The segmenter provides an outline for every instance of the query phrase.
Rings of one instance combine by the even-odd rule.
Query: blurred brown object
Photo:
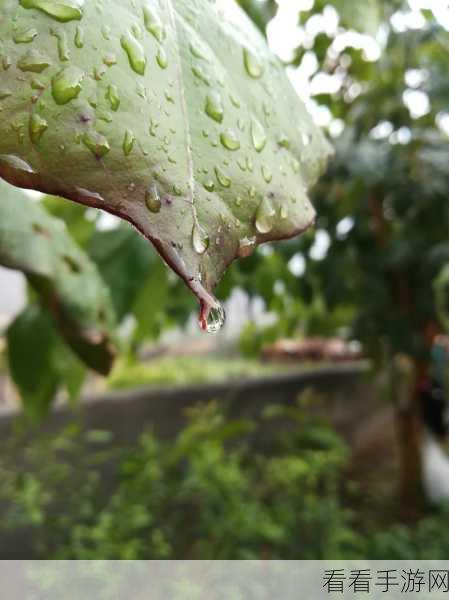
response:
[[[358,342],[347,342],[339,338],[310,337],[302,340],[294,340],[288,339],[280,340],[273,344],[267,345],[262,349],[263,360],[272,361],[288,360],[293,361],[325,361],[340,362],[357,360],[363,357],[361,347]]]

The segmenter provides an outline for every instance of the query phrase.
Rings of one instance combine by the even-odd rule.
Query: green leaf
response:
[[[362,2],[355,2],[352,0],[333,0],[332,2],[338,11],[342,22],[345,27],[374,36],[376,35],[381,22],[382,12],[379,0],[365,0]]]
[[[15,185],[37,189],[109,211],[133,223],[202,301],[202,327],[214,302],[211,292],[226,268],[236,257],[249,254],[257,244],[298,235],[314,221],[314,213],[305,190],[317,180],[330,149],[289,83],[282,66],[270,53],[263,37],[233,0],[210,2],[202,0],[111,0],[106,6],[92,0],[3,0],[0,27],[1,84],[0,175]]]
[[[79,247],[70,238],[62,222],[52,217],[36,203],[27,198],[25,193],[0,181],[0,264],[23,272],[31,285],[52,314],[60,329],[61,333],[73,349],[87,365],[103,374],[107,374],[111,368],[115,353],[111,334],[114,321],[114,315],[108,291],[99,275],[95,266]]]
[[[36,303],[27,307],[15,320],[7,330],[8,358],[11,375],[20,392],[24,407],[28,415],[34,419],[40,419],[45,415],[60,385],[65,385],[70,398],[74,400],[79,394],[84,379],[85,371],[79,360],[63,341],[56,330],[54,321],[49,313]]]

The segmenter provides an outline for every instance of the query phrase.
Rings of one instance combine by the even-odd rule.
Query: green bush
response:
[[[73,434],[25,449],[26,473],[18,474],[2,455],[0,477],[8,484],[3,486],[3,499],[8,502],[1,521],[2,530],[30,527],[37,555],[41,558],[99,559],[151,559],[188,558],[192,559],[325,558],[344,556],[354,549],[355,537],[349,528],[350,514],[342,507],[340,487],[347,451],[337,436],[319,422],[305,418],[301,408],[269,410],[260,423],[226,419],[216,403],[190,410],[188,425],[173,442],[160,441],[150,432],[144,434],[136,446],[112,461],[106,445],[101,452],[86,452],[81,449],[82,440]],[[264,451],[254,449],[251,439],[263,435],[262,424],[280,432],[263,441]],[[119,465],[111,493],[105,493],[105,478],[117,460]]]
[[[287,407],[271,406],[259,421],[233,420],[215,402],[189,410],[189,423],[173,441],[163,441],[147,431],[133,448],[114,450],[107,433],[91,431],[85,437],[73,426],[54,438],[40,436],[32,443],[19,434],[7,448],[4,442],[0,453],[1,507],[0,533],[3,539],[26,532],[34,557],[49,559],[336,559],[354,558],[385,559],[446,559],[449,552],[449,509],[443,507],[412,526],[398,525],[382,529],[359,514],[356,518],[346,507],[352,486],[346,479],[347,449],[338,436],[321,420],[306,416],[304,398],[300,405]]]

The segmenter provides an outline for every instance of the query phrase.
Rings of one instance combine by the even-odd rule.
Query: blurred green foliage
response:
[[[288,366],[264,364],[253,360],[217,358],[191,357],[182,356],[180,357],[163,357],[144,362],[127,357],[119,361],[108,379],[108,386],[112,389],[128,389],[140,386],[157,385],[178,385],[209,382],[218,382],[243,379],[250,377],[264,376],[290,370]]]
[[[358,498],[346,476],[348,452],[342,441],[322,420],[307,416],[304,407],[305,398],[296,407],[268,407],[262,421],[232,420],[214,403],[190,409],[188,424],[173,441],[164,441],[148,431],[133,448],[116,449],[108,432],[93,431],[83,435],[73,426],[56,436],[40,436],[33,442],[19,435],[11,442],[3,442],[0,463],[2,516],[0,530],[3,540],[27,536],[27,556],[45,559],[348,559],[445,560],[449,549],[449,512],[443,507],[414,524],[385,526],[385,516],[379,515],[377,520],[347,510],[348,500],[355,506]],[[17,470],[18,458],[24,469]]]
[[[78,436],[67,432],[51,441],[41,436],[35,445],[26,444],[20,453],[27,467],[20,474],[15,467],[17,448],[3,449],[0,461],[1,499],[6,505],[0,525],[4,535],[26,528],[33,539],[34,549],[41,558],[76,559],[187,559],[326,558],[345,555],[354,545],[357,536],[349,529],[350,514],[342,506],[340,487],[347,451],[337,436],[318,420],[306,418],[301,408],[277,409],[268,410],[264,420],[287,423],[287,430],[264,442],[266,452],[255,449],[251,441],[261,425],[256,422],[229,420],[215,403],[189,410],[189,424],[174,441],[163,442],[150,432],[143,435],[136,447],[113,457],[120,465],[113,489],[105,493],[108,486],[97,463],[105,463],[111,456],[107,443],[100,445],[100,451],[82,452]]]

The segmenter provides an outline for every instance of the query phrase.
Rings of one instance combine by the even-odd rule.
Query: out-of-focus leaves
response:
[[[438,316],[441,322],[447,331],[449,331],[449,264],[447,264],[441,271],[438,276],[434,281],[434,288],[435,298]]]
[[[262,32],[264,33],[268,23],[274,16],[276,12],[276,2],[273,0],[237,0],[238,3]]]
[[[155,262],[156,256],[149,248],[144,239],[132,228],[128,224],[123,224],[119,228],[107,231],[95,231],[91,238],[87,249],[90,256],[97,266],[103,279],[111,292],[112,301],[119,321],[129,313],[144,282]]]
[[[62,334],[71,347],[88,366],[105,375],[110,371],[115,354],[112,338],[114,315],[108,291],[94,264],[68,235],[62,222],[52,217],[36,203],[27,198],[24,192],[0,181],[0,264],[23,272],[43,303],[52,314]]]
[[[331,0],[339,14],[343,25],[347,28],[366,33],[375,36],[379,28],[382,14],[380,4],[380,0],[365,0],[362,2],[355,2],[352,0]]]
[[[60,387],[65,387],[69,396],[73,401],[77,398],[84,380],[85,370],[82,363],[65,343],[56,329],[54,320],[46,309],[35,303],[28,306],[15,320],[7,330],[8,358],[11,376],[20,391],[22,402],[26,412],[32,419],[37,420],[45,416],[56,393]]]

